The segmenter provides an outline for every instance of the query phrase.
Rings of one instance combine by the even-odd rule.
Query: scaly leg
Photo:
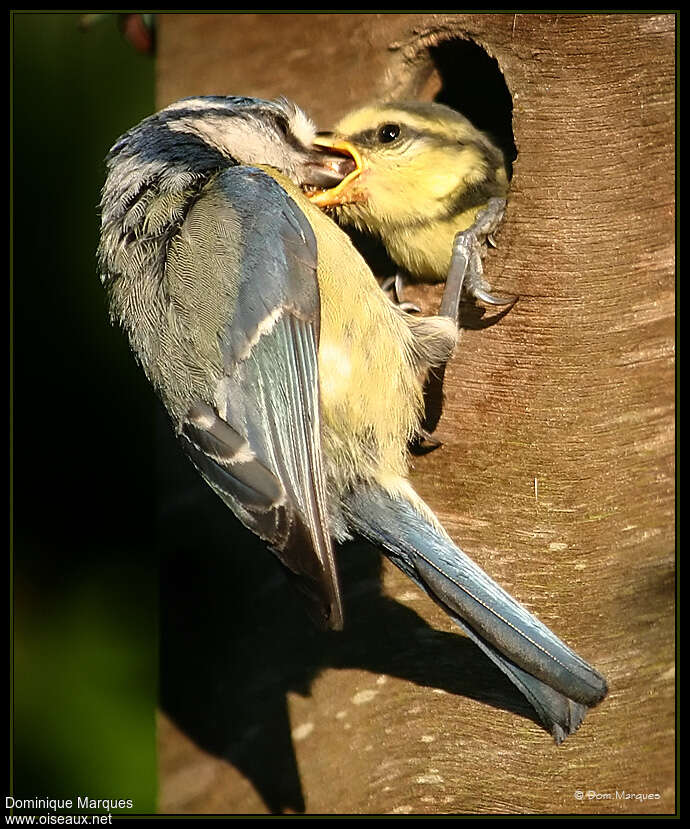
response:
[[[450,265],[439,313],[459,323],[459,304],[463,293],[487,304],[495,306],[512,306],[517,300],[518,296],[500,296],[489,293],[490,286],[483,277],[482,255],[482,244],[487,241],[494,246],[492,235],[502,220],[506,203],[503,198],[491,198],[485,209],[480,213],[472,227],[457,234],[454,240]]]

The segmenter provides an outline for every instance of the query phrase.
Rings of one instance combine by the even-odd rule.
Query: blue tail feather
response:
[[[410,502],[392,497],[382,489],[368,488],[352,492],[344,501],[346,518],[351,529],[383,549],[391,560],[447,612],[452,619],[511,680],[531,702],[541,719],[559,743],[580,725],[588,708],[601,700],[608,690],[604,678],[496,583],[442,532],[430,523]]]

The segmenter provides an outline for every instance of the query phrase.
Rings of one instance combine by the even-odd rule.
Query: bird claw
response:
[[[486,241],[499,226],[503,218],[505,212],[506,202],[505,198],[491,197],[486,206],[477,216],[474,223],[469,230],[473,232],[480,241]]]
[[[428,454],[433,451],[443,446],[443,442],[437,438],[425,429],[420,427],[417,432],[411,448],[412,448],[415,454],[422,455]]]
[[[398,302],[397,304],[400,309],[406,313],[415,314],[421,314],[421,308],[414,303],[408,301]]]
[[[393,276],[387,277],[381,284],[381,289],[388,294],[391,301],[405,313],[421,313],[421,308],[412,302],[402,300],[402,297],[405,285],[405,281],[402,274],[399,272]]]
[[[505,209],[505,199],[492,198],[471,227],[455,236],[448,275],[439,314],[450,317],[459,323],[459,304],[463,294],[486,304],[499,307],[513,307],[519,296],[503,296],[490,293],[490,287],[483,275],[482,256],[484,243],[497,247],[492,235],[502,220]]]
[[[476,299],[488,305],[499,307],[512,307],[517,301],[519,297],[515,295],[500,296],[489,293],[483,289],[477,286],[468,288],[468,293]]]
[[[397,301],[397,293],[396,282],[398,278],[398,273],[393,276],[389,276],[383,280],[380,286],[382,291],[386,293],[390,293]]]

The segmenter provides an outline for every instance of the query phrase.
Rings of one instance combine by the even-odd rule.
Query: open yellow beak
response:
[[[348,142],[340,139],[323,136],[316,136],[313,140],[313,145],[319,146],[352,158],[356,167],[334,187],[324,190],[317,190],[307,193],[307,197],[311,202],[319,207],[327,207],[351,202],[358,200],[353,194],[347,195],[346,191],[349,186],[362,172],[364,168],[362,157],[354,146]]]

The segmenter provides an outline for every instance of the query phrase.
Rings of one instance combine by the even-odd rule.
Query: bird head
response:
[[[247,166],[258,165],[273,168],[304,188],[329,188],[340,182],[356,166],[351,156],[315,144],[316,128],[302,110],[284,98],[272,101],[243,97],[202,96],[183,99],[146,118],[119,138],[106,158],[108,172],[101,199],[101,239],[99,254],[103,282],[120,273],[137,271],[155,276],[156,269],[148,266],[153,261],[162,262],[166,246],[184,219],[187,210],[212,176],[224,168],[238,164]]]
[[[364,107],[345,116],[331,133],[319,133],[313,142],[319,147],[350,155],[355,166],[335,188],[310,193],[309,199],[322,208],[332,208],[339,221],[384,236],[392,230],[427,221],[431,222],[483,204],[492,196],[505,196],[508,183],[503,153],[462,114],[440,103],[391,103]]]
[[[267,166],[274,168],[302,187],[325,188],[338,184],[355,166],[352,158],[315,143],[316,127],[304,112],[285,98],[270,101],[243,97],[203,96],[183,99],[150,116],[120,137],[107,156],[108,176],[104,192],[109,199],[126,197],[143,180],[155,180],[163,190],[174,190],[190,178],[207,176],[218,169],[234,164]]]

